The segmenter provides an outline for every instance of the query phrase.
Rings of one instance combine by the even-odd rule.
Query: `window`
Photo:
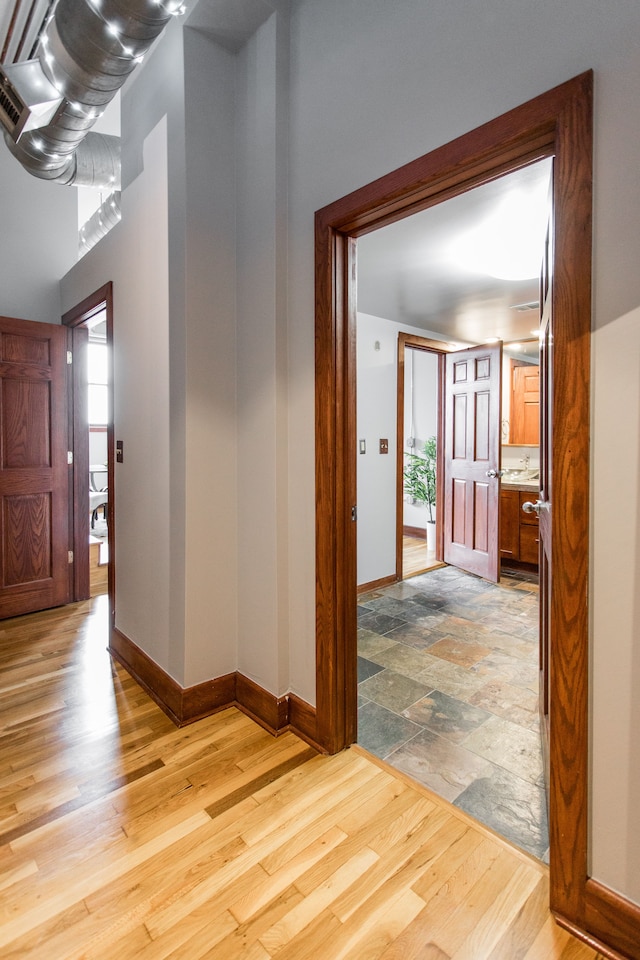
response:
[[[108,358],[107,347],[104,342],[89,341],[88,348],[88,418],[90,426],[106,426],[108,422]]]

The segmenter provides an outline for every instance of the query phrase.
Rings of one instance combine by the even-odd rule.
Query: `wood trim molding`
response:
[[[632,960],[630,955],[622,955],[617,951],[606,945],[596,937],[587,933],[586,931],[561,916],[554,914],[556,922],[559,926],[571,933],[573,937],[592,948],[597,953],[598,957],[602,956],[608,960]]]
[[[275,736],[289,729],[320,751],[316,738],[316,712],[314,707],[292,694],[276,697],[238,671],[184,689],[139,647],[119,630],[113,629],[108,652],[120,663],[177,726],[185,726],[233,704]]]
[[[253,681],[240,673],[236,673],[236,681],[235,700],[245,713],[255,720],[275,735],[285,729],[289,727],[289,705],[287,696],[277,697],[269,693]]]
[[[402,532],[403,536],[411,537],[415,539],[427,540],[427,535],[426,528],[405,525],[402,528]]]
[[[553,543],[554,589],[551,618],[554,641],[551,698],[555,709],[551,735],[550,819],[551,909],[584,929],[586,904],[588,799],[588,654],[589,464],[593,75],[588,71],[319,210],[315,215],[316,284],[316,606],[317,724],[319,743],[327,752],[334,753],[355,741],[357,698],[351,680],[357,655],[354,575],[356,544],[350,508],[355,501],[355,416],[353,342],[355,332],[353,282],[357,237],[544,157],[554,156],[555,257],[554,290],[555,344],[553,422],[554,493],[559,521]]]
[[[584,928],[587,933],[596,937],[598,941],[611,947],[623,957],[633,960],[640,960],[640,907],[594,879],[588,879],[586,883],[586,903]],[[615,959],[619,954],[613,953]]]
[[[88,396],[87,366],[86,362],[87,354],[86,347],[88,336],[87,330],[77,326],[68,330],[68,344],[73,356],[69,388],[70,448],[73,452],[74,464],[87,464],[89,460],[89,432],[86,425],[86,416]],[[72,548],[74,556],[73,571],[72,596],[75,601],[87,599],[91,596],[90,579],[89,545],[87,535],[89,511],[89,487],[87,474],[81,469],[73,469],[72,476],[73,501],[70,507],[70,513],[73,518]]]
[[[62,323],[74,331],[104,309],[106,314],[106,334],[109,362],[108,380],[109,400],[109,409],[113,411],[113,282],[109,281],[62,315]],[[109,549],[108,577],[109,619],[111,632],[115,627],[115,559],[116,555],[115,536],[115,445],[113,419],[107,426],[107,458],[108,464],[107,485],[110,492],[110,499],[107,521]],[[84,562],[85,527],[80,523],[74,527],[74,554]],[[76,383],[74,379],[74,395],[73,399],[74,417],[76,421],[82,416],[78,408],[86,409],[86,389],[80,389],[76,397]],[[77,432],[74,436],[74,462],[78,464],[82,463],[82,445],[84,441]],[[86,476],[77,476],[78,471],[74,469],[74,486],[86,488]],[[80,589],[83,582],[81,577],[75,576]],[[88,553],[86,561],[88,575]],[[88,451],[88,433],[86,442]],[[74,378],[79,375],[74,371]]]
[[[289,712],[290,728],[295,734],[308,743],[320,752],[326,752],[319,743],[317,731],[317,713],[315,708],[291,692],[288,697],[289,701]]]
[[[398,580],[397,575],[394,574],[372,581],[357,586],[357,593],[358,595],[396,583]]]

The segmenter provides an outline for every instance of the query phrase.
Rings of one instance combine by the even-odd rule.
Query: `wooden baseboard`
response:
[[[558,924],[608,960],[640,960],[640,907],[593,879],[587,879],[584,889],[585,898],[583,923],[579,924],[572,921],[554,911],[554,915]]]
[[[111,632],[108,650],[111,656],[122,665],[177,726],[184,725],[182,718],[182,688],[167,674],[140,648],[115,627]]]
[[[184,726],[232,705],[236,706],[275,736],[289,729],[317,749],[321,750],[316,741],[316,709],[292,693],[278,698],[241,673],[236,672],[184,689],[140,648],[120,631],[113,629],[109,649],[110,655],[122,665],[177,726]]]
[[[404,525],[403,528],[403,536],[405,536],[423,540],[427,541],[427,536],[426,527],[417,527]]]
[[[238,672],[236,678],[236,703],[244,712],[274,735],[277,735],[289,727],[289,701],[287,696],[277,697],[269,693],[253,681]]]
[[[586,897],[585,924],[586,930],[596,936],[598,940],[619,952],[614,957],[620,956],[632,960],[640,960],[640,906],[628,900],[596,880],[589,879],[586,884]]]
[[[397,582],[398,580],[397,576],[394,574],[377,580],[362,584],[357,586],[357,594],[360,595],[360,594],[385,587]]]
[[[321,753],[327,753],[320,745],[317,738],[317,725],[316,708],[312,706],[294,694],[289,694],[289,715],[290,729],[299,737],[308,743]]]

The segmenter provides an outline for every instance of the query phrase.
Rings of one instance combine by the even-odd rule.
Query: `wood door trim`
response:
[[[315,219],[316,281],[316,653],[318,741],[329,752],[335,752],[354,742],[356,729],[356,686],[352,679],[356,654],[355,575],[356,542],[350,507],[355,503],[355,416],[353,338],[355,238],[540,158],[554,156],[554,193],[556,221],[554,312],[557,322],[554,414],[555,503],[567,506],[565,519],[553,544],[553,561],[559,577],[552,607],[556,648],[551,691],[557,711],[551,734],[552,773],[550,787],[551,853],[551,904],[555,911],[582,927],[585,922],[585,884],[587,876],[588,645],[588,585],[589,421],[591,277],[592,131],[593,74],[589,71],[551,90],[316,212]]]
[[[113,411],[113,283],[109,281],[63,315],[61,323],[73,329],[80,326],[104,309],[106,314],[106,339],[108,350],[108,390],[109,422],[107,426],[107,456],[108,462],[107,487],[110,492],[109,508],[107,512],[107,523],[109,550],[108,577],[109,616],[110,630],[114,630],[115,622],[115,465],[115,449]],[[83,442],[83,429],[88,430],[88,424],[82,419],[77,403],[74,403],[74,461],[81,462],[76,453],[80,453],[80,446]],[[82,524],[78,521],[74,525],[74,555],[82,557],[84,548],[84,536]],[[82,484],[86,487],[86,478],[75,475],[79,472],[74,470],[74,489]],[[74,395],[76,391],[76,379],[81,373],[79,368],[74,367]],[[76,575],[76,582],[80,587],[83,581]]]
[[[421,350],[438,355],[437,416],[438,429],[436,471],[436,542],[435,559],[441,562],[443,553],[442,544],[442,506],[443,502],[442,465],[442,434],[443,410],[442,397],[443,359],[446,352],[442,342],[401,331],[398,335],[397,356],[397,389],[396,474],[396,580],[402,580],[403,575],[404,491],[403,477],[404,459],[404,427],[405,407],[404,403],[405,385],[405,351],[407,347]]]
[[[69,378],[68,403],[69,409],[69,435],[73,452],[74,465],[89,462],[89,433],[86,421],[88,390],[86,358],[83,354],[82,347],[87,337],[87,331],[76,327],[68,330],[68,345],[73,357],[72,374]],[[75,601],[88,599],[90,595],[89,540],[86,534],[89,512],[89,489],[84,472],[74,467],[70,492],[70,515],[72,526],[71,540],[74,557],[71,573],[72,580],[70,597]]]

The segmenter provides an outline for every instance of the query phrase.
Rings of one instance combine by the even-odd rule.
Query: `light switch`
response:
[[[380,439],[379,443],[380,447],[379,451],[381,455],[382,454],[388,454],[388,439]]]
[[[359,453],[361,454],[365,454],[366,452],[366,440],[364,439],[360,439],[359,442]]]

